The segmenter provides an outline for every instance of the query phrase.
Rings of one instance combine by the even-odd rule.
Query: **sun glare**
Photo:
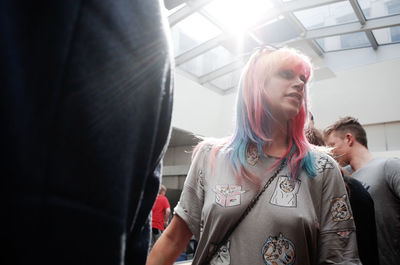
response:
[[[251,26],[256,22],[262,20],[262,17],[272,10],[273,6],[272,1],[268,0],[215,0],[205,7],[205,10],[233,34],[238,35],[242,34]]]

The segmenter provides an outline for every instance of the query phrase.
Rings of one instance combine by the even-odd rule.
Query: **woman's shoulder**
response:
[[[311,151],[314,158],[315,167],[317,172],[318,173],[322,173],[327,170],[332,170],[330,169],[338,168],[338,165],[335,159],[332,157],[329,149],[315,149]]]
[[[209,137],[205,138],[202,137],[199,143],[194,147],[192,155],[192,159],[197,156],[195,155],[201,154],[212,153],[216,153],[219,151],[224,150],[228,143],[229,139],[230,138],[213,138]]]

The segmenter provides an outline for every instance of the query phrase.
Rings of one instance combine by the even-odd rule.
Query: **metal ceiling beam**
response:
[[[244,65],[244,62],[241,60],[237,60],[216,70],[213,71],[199,78],[200,84],[203,84],[215,79],[221,76],[225,75],[238,69]]]
[[[209,50],[219,45],[223,41],[229,38],[229,34],[221,34],[221,35],[206,42],[176,57],[176,64],[179,65],[199,55],[204,52]],[[282,12],[289,13],[298,10],[305,9],[327,4],[343,1],[344,0],[309,0],[305,1],[294,1],[294,3],[289,3],[282,5]],[[171,28],[175,24],[194,12],[194,11],[199,9],[208,3],[213,0],[198,0],[191,2],[186,6],[176,12],[169,17]],[[269,15],[263,19],[266,23],[267,22],[272,19],[276,16],[276,12],[271,12],[271,15]],[[318,50],[318,46],[317,46],[311,42],[310,46],[314,49],[317,54],[321,54],[322,51]]]
[[[174,27],[173,26],[187,17],[200,9],[204,6],[213,0],[193,0],[191,1],[186,1],[187,5],[182,8],[168,17],[170,27]]]
[[[201,8],[213,0],[198,0],[196,1],[187,2],[188,5],[179,10],[175,13],[169,16],[169,22],[171,27],[177,23]],[[295,11],[314,7],[327,4],[343,1],[344,0],[307,0],[305,1],[296,1],[292,2],[282,5],[282,12],[287,13]],[[181,64],[188,60],[197,56],[202,52],[198,53],[195,51],[206,51],[210,49],[209,46],[215,47],[219,45],[215,42],[217,38],[221,42],[230,37],[226,34],[221,34],[220,36],[202,44],[196,47],[196,48],[176,57],[176,63]],[[272,19],[277,15],[275,12],[271,12],[271,15],[264,17],[263,21],[268,22]],[[262,21],[258,21],[260,24]]]
[[[301,35],[304,35],[305,29],[302,25],[297,19],[289,10],[296,9],[308,8],[331,3],[339,2],[339,0],[328,0],[322,1],[318,0],[316,1],[308,1],[300,5],[296,5],[290,8],[286,8],[282,5],[275,1],[274,2],[276,7],[283,13],[287,16],[290,21],[292,21]],[[236,61],[232,63],[224,66],[203,76],[199,78],[200,84],[204,84],[213,80],[219,77],[230,73],[234,71],[244,65],[244,61]],[[305,40],[310,47],[314,50],[314,52],[320,56],[323,56],[323,52],[321,48],[312,40]],[[189,56],[185,58],[181,58],[178,63],[183,63],[185,59],[189,58],[193,58],[193,56]],[[267,17],[267,21],[273,18],[276,14]],[[207,14],[201,14],[207,16]],[[198,46],[200,47],[204,45]],[[228,36],[225,37],[228,38]]]
[[[301,1],[294,1],[288,2],[283,4],[283,10],[281,11],[285,12],[300,11],[300,10],[312,8],[329,4],[331,4],[339,2],[343,2],[345,0],[303,0]]]
[[[360,7],[357,1],[355,0],[349,0],[350,3],[361,25],[364,25],[366,22],[366,20]]]
[[[171,28],[176,24],[184,19],[190,15],[194,12],[190,7],[190,6],[187,5],[185,6],[169,16],[168,18],[169,24]]]
[[[238,86],[234,86],[234,87],[229,88],[225,90],[223,90],[223,95],[226,95],[236,92],[238,88]]]
[[[208,12],[202,9],[202,10],[197,11],[213,24],[218,27],[222,30],[226,32],[230,31],[228,30],[229,29],[214,18],[215,17],[210,16]]]
[[[288,14],[292,13],[293,12],[311,8],[323,5],[330,4],[343,1],[343,0],[304,0],[300,1],[295,1],[282,4],[278,4],[280,3],[278,1],[274,1],[274,5],[275,7],[267,16],[263,17],[263,19],[255,22],[255,24],[252,28],[253,30],[258,28],[262,26],[266,23],[273,19],[277,18],[279,15]]]
[[[173,14],[169,16],[169,22],[171,27],[206,5],[213,0],[196,0],[191,1],[181,1],[187,3],[187,5]],[[342,0],[303,0],[301,1],[295,1],[283,4],[282,12],[292,12],[324,5],[344,1]],[[167,2],[174,2],[174,0],[164,0]],[[272,19],[272,17],[268,17],[266,20]],[[173,5],[172,3],[170,4],[168,5]]]
[[[378,47],[378,44],[371,30],[366,30],[365,32],[368,39],[371,44],[371,45],[375,51]]]
[[[166,9],[170,10],[186,2],[186,0],[164,0],[164,4]]]
[[[302,39],[306,40],[309,39],[315,39],[351,33],[361,32],[371,30],[389,27],[400,26],[400,15],[394,15],[394,16],[378,18],[373,20],[368,20],[364,25],[360,25],[360,23],[356,22],[340,25],[324,28],[312,30],[308,31]]]
[[[189,79],[190,80],[194,81],[194,82],[199,84],[200,82],[199,83],[199,78],[197,77],[193,74],[189,72],[183,70],[179,68],[175,68],[175,72]]]
[[[289,21],[293,24],[300,36],[304,36],[305,32],[307,31],[305,27],[303,25],[292,12],[288,12],[283,10],[283,5],[280,0],[279,2],[278,0],[274,0],[275,5],[281,10],[283,14],[287,19]],[[307,43],[310,47],[317,55],[322,57],[324,53],[322,49],[312,40],[306,40]],[[309,3],[310,5],[313,3]]]
[[[323,55],[322,49],[315,43],[315,39],[358,32],[365,32],[375,50],[378,46],[371,30],[382,28],[400,26],[400,15],[380,18],[372,20],[365,20],[363,13],[356,0],[349,0],[358,18],[358,22],[351,23],[307,31],[292,12],[344,1],[345,0],[303,0],[301,1],[295,1],[276,5],[278,10],[284,15],[295,25],[301,34],[299,38],[287,41],[285,44],[305,41],[319,56]],[[176,57],[176,65],[180,65],[187,61],[192,59],[216,47],[231,36],[227,32],[222,34],[182,54]],[[232,92],[236,88],[230,88],[226,90],[219,89],[210,83],[210,81],[234,71],[245,63],[239,60],[222,67],[197,79],[199,83],[219,93],[228,94]],[[196,0],[188,1],[186,6],[170,16],[169,20],[171,27],[193,13],[198,11],[213,23],[220,27],[226,32],[226,29],[222,27],[208,17],[201,9],[212,0]],[[258,21],[259,25],[263,22],[267,22],[276,17],[276,12],[271,12],[268,16],[264,17],[262,21]]]
[[[218,36],[186,52],[176,57],[175,58],[175,62],[177,66],[202,54],[218,46],[222,41],[227,39],[229,37],[225,34],[222,34]]]
[[[364,27],[357,22],[325,28],[308,31],[304,36],[286,43],[287,44],[302,41],[306,41],[310,46],[310,42],[313,49],[316,48],[317,50],[316,52],[321,49],[316,43],[315,45],[314,39],[350,33],[360,32],[364,31],[367,35],[370,34],[372,35],[372,30],[386,27],[400,26],[400,14],[395,16],[387,17],[370,20],[365,22]],[[208,82],[222,75],[221,73],[227,74],[232,71],[230,67],[232,65],[228,65],[221,68],[206,75],[199,79],[201,83]],[[372,36],[369,36],[374,40],[376,39]]]
[[[356,0],[349,0],[352,7],[361,25],[365,25],[366,24],[366,20],[364,16],[363,12],[358,3]],[[366,30],[365,32],[370,43],[374,50],[378,49],[378,45],[374,36],[373,35],[371,30]]]
[[[211,83],[205,83],[207,84],[203,84],[203,86],[219,94],[220,95],[224,95],[224,90],[218,87],[217,87]]]

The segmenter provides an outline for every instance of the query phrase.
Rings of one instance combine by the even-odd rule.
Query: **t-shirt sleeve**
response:
[[[321,200],[320,227],[320,239],[318,244],[319,252],[319,260],[318,264],[361,264],[358,256],[356,236],[355,226],[353,216],[344,182],[336,162],[328,155],[326,161],[332,165],[329,169],[326,169],[323,173]]]
[[[170,204],[167,198],[165,196],[163,199],[163,208],[166,209],[170,208]]]
[[[385,172],[386,180],[391,190],[399,200],[400,198],[400,159],[396,158],[391,158],[393,159],[388,159],[385,165]]]
[[[184,220],[195,237],[198,240],[200,236],[200,228],[201,216],[204,200],[204,192],[202,183],[205,172],[205,167],[204,169],[206,155],[205,146],[198,151],[193,160],[186,178],[182,192],[178,203],[174,210],[175,214],[176,214]]]

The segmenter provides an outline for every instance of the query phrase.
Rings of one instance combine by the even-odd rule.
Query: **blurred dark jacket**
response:
[[[377,241],[377,236],[375,218],[374,203],[372,198],[366,189],[363,187],[362,183],[350,176],[344,176],[344,180],[347,186],[351,206],[356,227],[356,233],[359,256],[363,265],[379,265],[379,261]]]
[[[168,22],[161,15],[160,0],[87,0],[26,1],[10,0],[0,2],[0,108],[2,164],[1,192],[1,234],[3,259],[18,264],[144,264],[148,250],[150,232],[148,218],[159,187],[161,159],[169,137],[172,107],[172,76],[170,46],[167,36]]]

